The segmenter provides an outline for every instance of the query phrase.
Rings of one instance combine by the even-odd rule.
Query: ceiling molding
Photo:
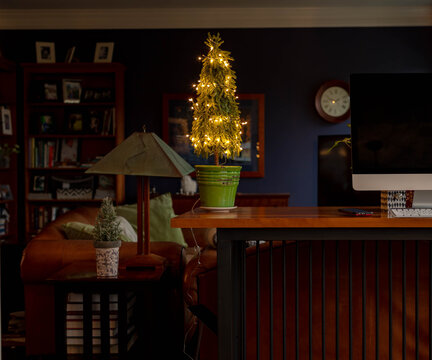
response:
[[[129,29],[218,28],[280,28],[303,27],[360,27],[413,26],[432,26],[432,6],[361,6],[357,7],[301,7],[267,8],[197,8],[157,9],[51,9],[47,10],[35,9],[18,10],[14,9],[0,9],[0,29]]]

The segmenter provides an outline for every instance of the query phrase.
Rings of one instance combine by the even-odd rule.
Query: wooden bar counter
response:
[[[344,214],[339,211],[339,207],[239,207],[236,209],[224,212],[222,211],[216,211],[210,212],[199,208],[195,210],[176,217],[172,219],[171,224],[174,227],[185,228],[207,228],[211,227],[222,228],[303,228],[314,227],[334,228],[367,227],[372,228],[393,227],[391,228],[418,227],[425,228],[432,227],[432,218],[389,218],[386,211],[383,211],[376,207],[362,208],[375,212],[370,216],[353,216]]]
[[[218,358],[225,360],[242,359],[244,352],[244,348],[242,336],[242,329],[244,317],[242,310],[244,296],[240,290],[245,274],[244,258],[245,242],[252,240],[276,241],[326,240],[432,240],[432,218],[389,218],[386,211],[382,211],[378,208],[363,208],[374,212],[372,216],[358,217],[341,213],[337,207],[240,207],[226,212],[211,212],[199,209],[177,216],[171,220],[171,226],[181,228],[217,228],[217,244],[218,256],[217,260],[218,292]]]

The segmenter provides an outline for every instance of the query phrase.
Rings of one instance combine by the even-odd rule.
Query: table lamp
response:
[[[85,172],[91,174],[100,174],[133,175],[137,176],[137,255],[126,261],[126,270],[138,270],[155,269],[164,266],[165,258],[150,253],[150,203],[150,193],[149,176],[166,177],[181,177],[194,171],[194,168],[190,165],[182,158],[170,147],[154,133],[148,133],[144,132],[136,132],[131,135]],[[144,224],[143,221],[143,202],[144,204]]]

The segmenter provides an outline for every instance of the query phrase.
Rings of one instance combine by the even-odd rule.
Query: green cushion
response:
[[[180,228],[171,228],[170,223],[171,218],[175,217],[174,211],[172,205],[171,193],[166,193],[150,200],[150,241],[166,241],[175,242],[183,246],[188,247],[184,239],[183,234]],[[117,215],[125,217],[136,231],[137,229],[137,204],[126,205],[118,206],[116,209]]]
[[[79,222],[69,222],[62,225],[64,232],[65,230],[66,238],[70,239],[93,240],[93,236],[92,234],[94,227],[93,225],[81,223]]]
[[[75,240],[79,239],[84,240],[93,240],[93,231],[94,227],[93,225],[77,222],[69,222],[62,225],[64,231],[67,239]],[[125,242],[136,242],[137,238],[136,233],[133,228],[126,219],[125,219],[120,216],[116,216],[120,223],[120,227],[122,230],[120,237],[121,240]]]

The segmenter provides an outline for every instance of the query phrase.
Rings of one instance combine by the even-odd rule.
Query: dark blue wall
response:
[[[239,188],[240,192],[291,192],[290,204],[297,206],[314,206],[317,201],[317,135],[349,134],[348,122],[336,125],[327,123],[318,116],[314,107],[315,94],[320,85],[327,80],[338,79],[348,82],[350,73],[357,72],[432,72],[432,28],[423,28],[346,28],[304,29],[252,29],[218,30],[225,41],[224,49],[231,51],[234,61],[233,66],[237,74],[238,93],[264,93],[266,98],[265,123],[265,177],[260,179],[242,179]],[[130,134],[145,124],[148,131],[153,131],[160,135],[162,130],[162,93],[191,93],[191,84],[199,78],[200,64],[196,59],[206,50],[204,44],[208,30],[106,30],[102,31],[0,31],[0,47],[7,58],[20,62],[35,62],[35,41],[55,41],[57,60],[63,62],[67,47],[77,45],[76,56],[82,61],[92,61],[95,43],[101,41],[115,41],[114,60],[127,65],[126,92],[126,133]],[[176,192],[180,186],[179,180],[154,179],[153,183],[159,192],[169,191]],[[133,200],[134,192],[133,179],[128,179],[127,198]]]

